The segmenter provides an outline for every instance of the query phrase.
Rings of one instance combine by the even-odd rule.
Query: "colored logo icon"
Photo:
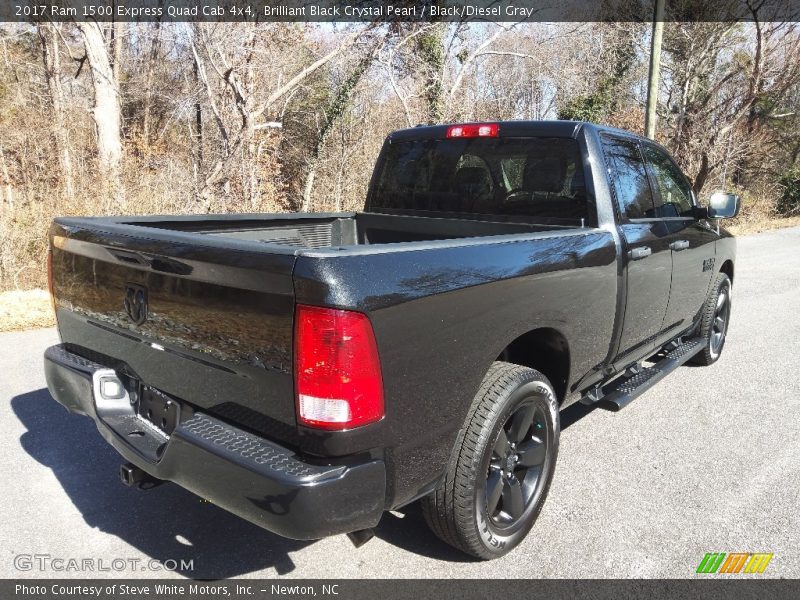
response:
[[[770,553],[706,553],[696,571],[697,573],[708,574],[718,573],[723,574],[754,573],[763,573],[774,555]]]

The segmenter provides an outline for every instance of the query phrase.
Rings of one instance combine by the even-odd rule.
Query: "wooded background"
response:
[[[90,23],[0,24],[0,290],[44,287],[47,227],[54,216],[72,215],[359,210],[362,206],[371,171],[384,137],[392,130],[415,125],[453,121],[566,118],[593,121],[642,133],[651,29],[648,23],[557,23],[262,24]],[[715,189],[737,190],[744,197],[743,219],[766,219],[800,212],[800,32],[796,23],[665,23],[656,138],[674,153],[702,199]]]

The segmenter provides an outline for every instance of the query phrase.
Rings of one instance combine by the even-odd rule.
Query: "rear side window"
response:
[[[370,198],[370,210],[402,214],[432,212],[464,215],[513,217],[519,221],[563,221],[567,224],[596,222],[596,210],[588,205],[582,163],[577,141],[571,138],[537,138],[490,138],[396,141],[386,146],[375,187]]]
[[[644,218],[651,218],[655,216],[653,199],[645,165],[640,152],[638,145],[635,141],[602,135],[601,137],[605,154],[616,194],[617,203],[621,214],[629,219]]]
[[[670,157],[660,149],[650,144],[644,144],[644,154],[654,182],[656,186],[656,216],[663,217],[671,217],[692,216],[693,204],[691,193],[691,188],[683,174]]]

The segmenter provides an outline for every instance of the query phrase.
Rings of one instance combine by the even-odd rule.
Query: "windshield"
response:
[[[580,224],[595,220],[587,203],[583,172],[577,142],[572,138],[492,138],[425,140],[393,142],[387,146],[369,210],[399,213],[437,212],[481,216],[502,216],[503,220],[546,221],[554,220]]]

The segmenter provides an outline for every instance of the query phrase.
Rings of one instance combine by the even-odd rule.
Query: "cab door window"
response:
[[[640,152],[638,143],[632,140],[603,135],[602,139],[604,152],[610,172],[619,211],[623,218],[631,219],[654,218],[654,202],[644,162]]]
[[[653,179],[656,191],[655,198],[655,208],[656,216],[665,218],[674,217],[691,217],[693,213],[693,200],[691,187],[683,174],[671,158],[659,148],[650,144],[644,144],[643,150],[650,174]]]

